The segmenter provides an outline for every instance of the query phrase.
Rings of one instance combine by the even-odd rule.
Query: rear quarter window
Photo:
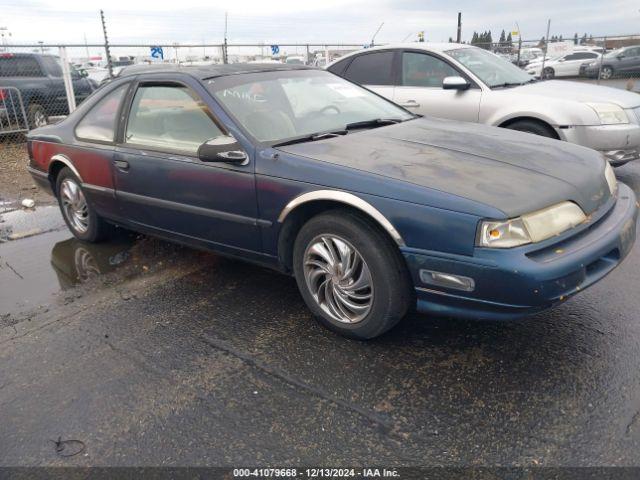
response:
[[[42,77],[44,74],[39,64],[35,58],[31,57],[0,57],[0,77]]]
[[[337,75],[342,76],[343,76],[345,68],[346,68],[349,63],[351,59],[352,58],[348,58],[337,62],[329,67],[328,68],[327,70]]]
[[[394,52],[390,51],[383,52],[367,53],[355,57],[350,63],[343,76],[349,80],[356,83],[366,85],[393,85],[392,67]]]

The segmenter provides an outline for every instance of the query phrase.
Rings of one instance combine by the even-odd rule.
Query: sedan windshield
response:
[[[531,76],[509,62],[485,50],[478,48],[462,48],[446,51],[447,54],[462,64],[485,83],[490,88],[506,86],[512,86],[521,85],[532,81]]]
[[[625,49],[623,48],[618,48],[620,49],[612,50],[612,51],[605,54],[604,57],[605,58],[610,59],[614,58],[623,53]]]
[[[235,119],[241,125],[258,141],[273,144],[278,144],[297,138],[311,140],[325,138],[327,133],[344,134],[351,130],[378,127],[415,118],[412,114],[367,90],[328,72],[313,70],[286,70],[236,75],[205,80],[205,84],[214,96]]]

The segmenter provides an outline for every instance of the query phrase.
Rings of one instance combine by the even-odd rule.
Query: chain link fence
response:
[[[50,45],[3,45],[0,49],[0,136],[29,130],[55,121],[71,112],[112,75],[117,76],[129,65],[165,63],[187,65],[200,65],[230,63],[277,63],[300,64],[321,67],[352,51],[361,49],[364,45],[335,43],[319,44],[173,44],[154,45],[110,44],[110,59],[105,55],[105,46],[100,44]],[[521,68],[533,77],[544,79],[568,79],[594,83],[640,92],[640,35],[599,37],[572,37],[568,40],[554,36],[548,43],[545,39],[484,43],[475,42],[471,44],[489,50]]]
[[[0,48],[0,135],[24,132],[56,121],[70,113],[93,92],[112,77],[117,77],[127,66],[143,64],[162,64],[201,65],[231,63],[276,63],[299,64],[321,67],[347,53],[359,49],[363,45],[335,44],[223,44],[110,45],[110,58],[106,57],[104,45],[93,44],[79,45],[5,45]]]

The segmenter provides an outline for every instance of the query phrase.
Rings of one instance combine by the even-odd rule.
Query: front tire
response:
[[[546,67],[542,73],[542,78],[545,79],[552,79],[555,77],[555,73],[554,69],[550,67]]]
[[[389,238],[374,224],[357,213],[340,210],[333,210],[314,217],[303,226],[296,239],[293,252],[294,272],[299,289],[308,307],[324,326],[345,336],[358,339],[371,339],[389,330],[403,318],[411,305],[412,291],[409,275],[399,251]]]
[[[613,76],[613,69],[609,66],[603,66],[601,70],[600,75],[600,79],[607,80],[612,78]]]
[[[506,126],[506,128],[523,132],[530,133],[544,137],[558,139],[551,128],[541,123],[535,121],[527,120],[518,120]]]
[[[56,196],[64,219],[69,229],[75,237],[81,240],[89,242],[97,242],[105,238],[109,231],[109,225],[96,213],[94,209],[87,200],[80,181],[68,167],[64,167],[59,173],[56,179]]]

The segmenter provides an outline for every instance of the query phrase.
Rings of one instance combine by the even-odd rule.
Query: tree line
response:
[[[489,30],[479,33],[474,31],[470,44],[485,49],[491,49],[491,47],[494,42],[491,30]],[[503,29],[497,42],[498,48],[502,49],[509,50],[513,47],[513,40],[511,32],[507,32]],[[588,35],[585,33],[580,37],[578,33],[574,34],[573,41],[575,45],[583,45],[593,43],[593,35]],[[561,42],[565,41],[562,35],[558,36],[554,35],[550,37],[550,43]],[[538,44],[539,47],[544,47],[546,43],[546,39],[543,35]],[[453,43],[453,39],[450,36],[449,41]]]

